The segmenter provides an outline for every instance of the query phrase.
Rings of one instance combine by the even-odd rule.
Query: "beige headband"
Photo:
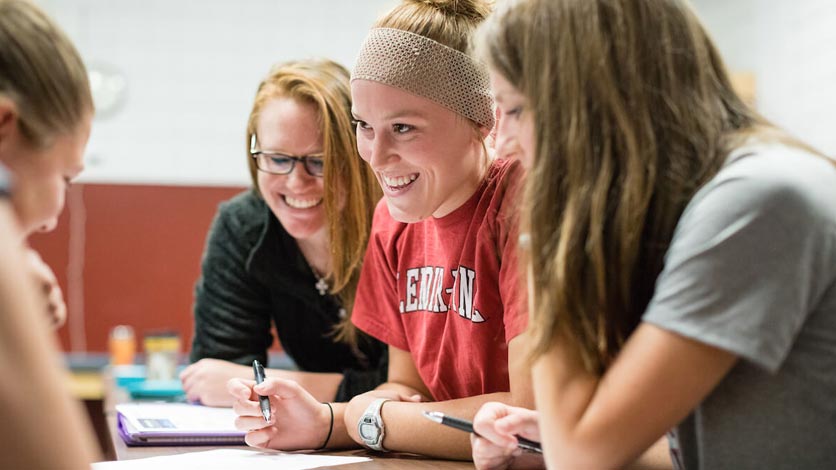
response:
[[[489,129],[493,127],[494,120],[488,75],[486,68],[466,54],[423,36],[399,29],[385,28],[374,28],[369,33],[362,47],[350,80],[369,80],[398,88],[429,99]]]

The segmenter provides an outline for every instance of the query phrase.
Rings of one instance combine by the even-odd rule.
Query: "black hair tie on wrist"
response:
[[[329,430],[326,438],[324,442],[320,447],[314,450],[322,450],[326,448],[331,436],[333,431],[334,419],[334,415],[333,408],[331,404],[326,402],[325,405],[328,406],[330,413],[330,421]]]

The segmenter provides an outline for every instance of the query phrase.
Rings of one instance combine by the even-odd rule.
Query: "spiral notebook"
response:
[[[231,408],[217,408],[181,403],[127,403],[116,405],[118,429],[120,435],[128,446],[161,446],[174,445],[178,446],[197,445],[245,445],[245,431],[237,430],[234,425],[236,415]]]

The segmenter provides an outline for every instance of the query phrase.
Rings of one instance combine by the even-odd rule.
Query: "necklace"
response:
[[[312,255],[316,251],[310,251],[308,255],[305,255],[306,251],[303,246],[299,246],[303,258],[316,280],[314,286],[315,288],[321,296],[325,296],[328,292],[330,287],[327,281],[327,276],[321,275],[319,269],[318,270],[310,260],[316,258]],[[313,247],[308,246],[309,250]]]
[[[325,279],[325,278],[320,277],[315,273],[314,273],[317,280],[315,287],[318,291],[321,296],[323,296],[328,292],[329,288],[329,286]]]

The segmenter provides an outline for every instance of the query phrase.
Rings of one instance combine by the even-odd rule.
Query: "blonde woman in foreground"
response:
[[[52,228],[63,207],[68,182],[83,169],[82,154],[89,136],[93,106],[86,70],[76,50],[61,30],[38,8],[26,1],[0,0],[0,261],[0,373],[4,378],[0,393],[0,468],[87,468],[98,456],[92,432],[79,407],[70,397],[60,365],[60,358],[45,315],[42,288],[20,273],[31,272],[31,260],[23,244],[24,237],[35,230]]]

